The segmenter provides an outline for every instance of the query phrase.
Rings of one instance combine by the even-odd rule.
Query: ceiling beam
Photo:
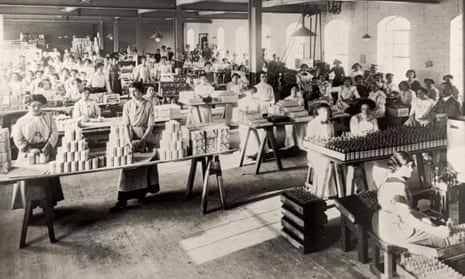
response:
[[[265,0],[267,1],[263,1],[263,7],[265,8],[278,7],[283,7],[289,5],[299,5],[315,3],[322,2],[321,0]],[[374,2],[405,3],[415,3],[432,4],[436,4],[441,2],[441,0],[366,0],[370,2]],[[346,2],[365,2],[365,1],[365,0],[341,0],[341,1]]]
[[[223,2],[219,3],[214,1],[204,1],[193,4],[187,4],[182,6],[181,9],[185,11],[191,10],[198,11],[210,11],[241,12],[248,12],[248,4],[246,3],[237,3]]]
[[[70,7],[83,8],[106,9],[155,9],[159,10],[164,9],[175,10],[175,1],[171,0],[154,0],[150,1],[144,0],[94,0],[89,3],[84,3],[79,0],[69,0],[65,1],[59,0],[23,0],[19,1],[15,0],[2,0],[0,5],[7,6],[19,6],[42,7],[52,7],[59,8]]]

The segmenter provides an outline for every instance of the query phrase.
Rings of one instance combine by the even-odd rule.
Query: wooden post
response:
[[[113,23],[113,51],[115,52],[119,52],[119,26],[118,17],[115,17]]]
[[[2,43],[4,39],[4,16],[2,15],[0,15],[0,43]]]
[[[140,16],[139,14],[136,20],[136,47],[138,55],[142,55],[143,53],[142,43],[143,35],[143,27],[141,14]]]
[[[98,28],[100,43],[100,47],[99,45],[100,50],[104,50],[105,35],[104,34],[104,23],[105,22],[101,21],[100,20]]]
[[[251,84],[256,83],[258,79],[257,74],[261,71],[262,67],[262,0],[249,0],[248,11],[248,18],[249,40],[249,67],[251,75]]]
[[[175,40],[174,44],[175,58],[176,60],[180,60],[179,54],[182,54],[184,51],[184,21],[182,15],[181,7],[177,6],[175,11],[174,24],[174,28]]]

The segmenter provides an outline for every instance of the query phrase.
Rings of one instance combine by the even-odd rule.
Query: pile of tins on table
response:
[[[447,279],[452,279],[465,278],[465,276],[462,275],[449,266],[443,263],[436,258],[428,258],[421,255],[414,255],[402,254],[398,270],[399,275],[403,278],[411,279],[409,278],[434,279],[438,278]]]
[[[299,187],[284,192],[281,196],[282,206],[282,212],[283,216],[281,220],[282,227],[282,236],[289,241],[289,243],[303,253],[315,251],[320,247],[325,236],[325,226],[328,222],[328,218],[325,212],[327,208],[325,201],[314,196],[303,187]]]
[[[384,157],[390,155],[399,150],[410,152],[447,146],[447,134],[445,125],[436,124],[432,124],[424,127],[415,127],[401,126],[371,133],[365,136],[356,137],[352,136],[335,137],[330,139],[313,138],[309,139],[309,143],[319,151],[329,156],[344,160],[357,160],[362,159]]]

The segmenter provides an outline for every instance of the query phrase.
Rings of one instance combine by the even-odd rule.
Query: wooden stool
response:
[[[52,200],[50,189],[47,185],[41,186],[31,186],[26,189],[27,192],[35,190],[38,191],[44,191],[45,199],[38,200],[34,200],[27,198],[26,203],[23,221],[20,239],[19,249],[26,247],[26,240],[28,227],[30,223],[33,211],[33,204],[39,203],[43,210],[45,218],[45,222],[48,228],[49,239],[51,243],[55,243],[56,241],[53,225],[53,208],[51,204]],[[26,194],[26,198],[30,196],[29,194]]]
[[[340,239],[341,248],[345,253],[351,250],[350,244],[351,234],[355,235],[357,243],[356,247],[357,251],[357,255],[359,262],[364,264],[369,261],[368,256],[368,230],[370,229],[362,224],[355,223],[345,216],[341,214],[340,226],[341,230],[341,241]]]
[[[391,245],[386,243],[380,239],[372,232],[372,231],[368,232],[369,239],[369,243],[372,249],[373,255],[373,262],[370,266],[370,271],[374,273],[378,278],[384,278],[389,279],[394,278],[396,271],[396,260],[400,253],[406,251],[406,249],[397,246]],[[381,262],[381,253],[383,256],[383,262]]]

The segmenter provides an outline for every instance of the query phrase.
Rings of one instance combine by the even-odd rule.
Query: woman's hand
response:
[[[424,217],[420,219],[423,220],[421,221],[427,224],[432,226],[433,224],[430,218],[428,217]]]
[[[435,228],[436,232],[435,234],[439,237],[444,238],[449,237],[451,234],[451,228],[447,226],[439,226]]]
[[[43,146],[42,151],[46,156],[50,156],[53,148],[51,144],[50,143],[46,143],[44,147]]]

